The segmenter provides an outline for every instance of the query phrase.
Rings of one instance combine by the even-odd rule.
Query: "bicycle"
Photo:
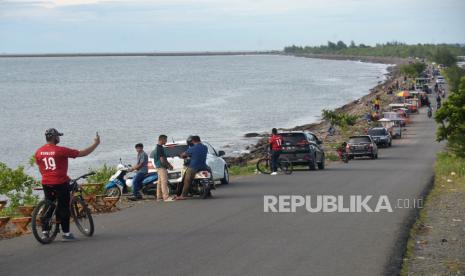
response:
[[[54,201],[42,200],[35,208],[32,214],[32,232],[37,241],[43,244],[48,244],[54,241],[59,231],[60,222],[56,219],[57,199]],[[94,224],[90,209],[88,207],[82,196],[82,191],[80,186],[77,182],[78,180],[87,178],[88,176],[96,174],[94,172],[90,172],[70,181],[70,192],[71,196],[70,203],[70,211],[71,217],[74,221],[79,231],[84,235],[89,237],[93,235],[94,231]]]
[[[266,157],[262,158],[257,161],[256,167],[258,171],[264,174],[271,174],[272,172],[271,159],[271,155],[269,152]],[[293,170],[292,162],[286,157],[279,156],[278,166],[278,170],[282,171],[284,174],[288,175],[292,174]]]

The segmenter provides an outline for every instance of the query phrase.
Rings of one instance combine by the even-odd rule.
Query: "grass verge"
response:
[[[238,176],[251,175],[255,173],[256,171],[256,165],[254,164],[248,164],[243,166],[237,165],[231,166],[229,169],[229,174],[232,176]]]
[[[406,276],[410,275],[410,260],[415,257],[415,248],[417,236],[425,231],[425,225],[429,224],[428,217],[428,213],[431,209],[439,207],[433,205],[436,199],[447,193],[451,193],[459,191],[465,192],[465,159],[456,156],[446,152],[442,152],[437,154],[437,159],[435,165],[435,175],[434,184],[431,190],[425,200],[423,208],[420,211],[417,219],[410,231],[408,240],[404,255],[404,259],[400,274],[402,276]]]

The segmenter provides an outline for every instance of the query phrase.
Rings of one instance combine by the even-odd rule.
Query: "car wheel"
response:
[[[318,163],[318,169],[323,170],[324,170],[325,166],[325,156],[323,153],[322,156],[321,162]]]
[[[309,165],[309,170],[316,170],[317,164],[316,160],[316,156],[314,154],[312,160],[310,160]]]
[[[225,185],[229,184],[229,172],[227,167],[225,165],[224,172],[224,177],[225,178],[221,179],[221,184]]]
[[[371,157],[370,155],[371,159],[376,159],[376,155],[373,153],[372,155],[371,153]]]
[[[392,141],[389,141],[389,142],[388,146],[391,147],[392,145]]]

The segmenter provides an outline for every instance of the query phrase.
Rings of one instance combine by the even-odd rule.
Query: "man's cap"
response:
[[[54,128],[50,128],[45,131],[45,136],[48,137],[52,137],[63,136],[63,133],[57,132],[59,131]]]

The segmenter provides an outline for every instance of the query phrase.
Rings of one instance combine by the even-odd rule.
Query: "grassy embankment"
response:
[[[438,212],[438,208],[445,207],[439,203],[443,199],[452,197],[455,198],[461,198],[465,201],[465,159],[446,152],[443,152],[438,154],[435,166],[435,171],[434,184],[432,189],[429,193],[424,202],[424,206],[419,213],[417,220],[410,231],[409,238],[404,256],[404,261],[402,266],[401,275],[406,276],[412,274],[411,262],[417,258],[426,258],[423,256],[417,256],[418,252],[415,248],[425,242],[417,239],[419,235],[427,235],[431,228],[436,226],[431,220],[432,212]],[[460,267],[465,268],[465,262],[460,263],[456,259],[452,259],[439,261],[444,265],[443,269],[455,275],[458,271]],[[447,233],[443,233],[442,237],[447,237]]]

